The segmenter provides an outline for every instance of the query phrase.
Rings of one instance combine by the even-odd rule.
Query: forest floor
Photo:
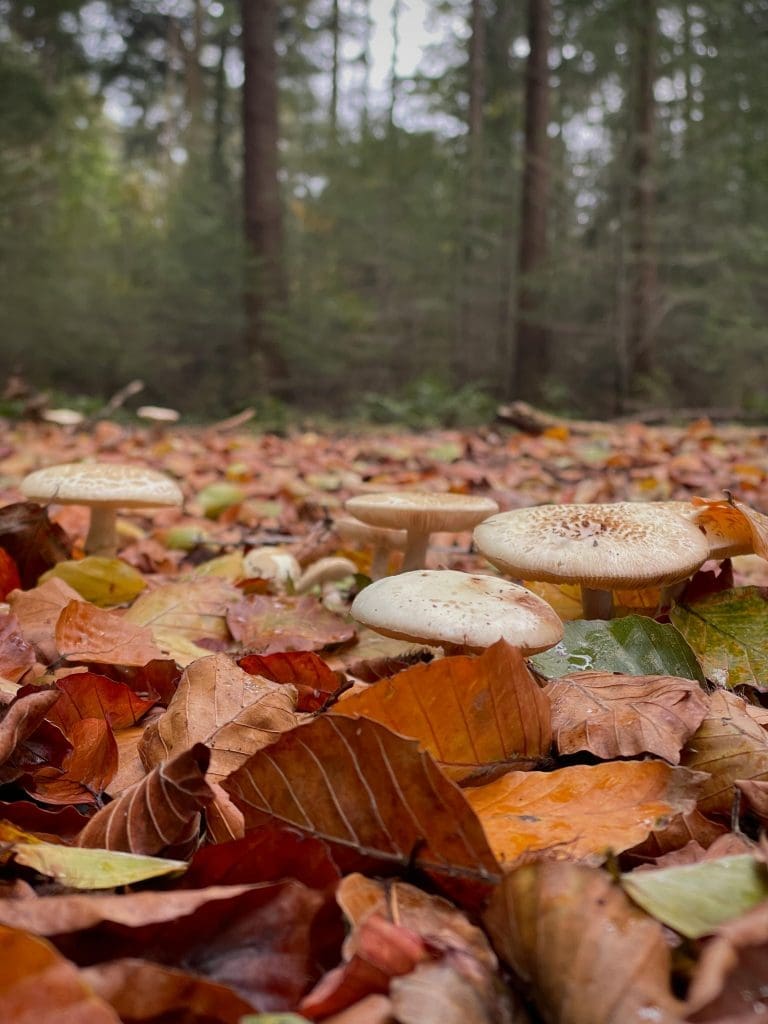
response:
[[[80,1021],[240,1021],[246,1014],[282,1012],[332,1024],[537,1024],[631,1024],[635,1022],[739,1024],[768,1014],[768,849],[762,831],[768,819],[768,563],[768,429],[699,421],[680,427],[555,423],[535,436],[497,425],[471,430],[260,433],[216,427],[159,431],[101,420],[86,429],[3,422],[0,428],[0,679],[0,940],[15,971],[0,979],[0,1020],[53,1020],[65,1005]],[[547,503],[739,499],[712,514],[743,517],[758,553],[704,566],[672,608],[657,616],[660,592],[621,594],[619,619],[584,623],[574,588],[535,586],[565,621],[565,637],[554,651],[528,659],[501,640],[481,655],[456,655],[379,637],[350,619],[349,602],[371,569],[371,554],[342,540],[334,525],[350,496],[396,489],[488,495],[504,510]],[[84,558],[87,509],[53,503],[43,511],[24,501],[19,483],[33,469],[84,459],[149,465],[174,477],[184,493],[184,507],[119,513],[119,558]],[[248,557],[259,547],[291,553],[302,570],[328,554],[349,557],[356,572],[326,593],[305,593],[253,569]],[[491,572],[466,533],[434,535],[428,559],[432,567]]]

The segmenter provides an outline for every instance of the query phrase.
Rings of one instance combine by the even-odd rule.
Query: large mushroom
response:
[[[347,500],[345,508],[351,515],[372,526],[398,530],[403,528],[407,533],[407,542],[402,567],[403,572],[418,569],[425,565],[430,534],[434,532],[458,532],[471,529],[498,510],[496,502],[486,497],[447,493],[417,492],[413,491],[362,495]]]
[[[511,576],[527,580],[581,585],[584,618],[610,618],[612,613],[612,590],[655,586],[668,587],[692,575],[709,556],[709,545],[704,535],[694,523],[671,511],[651,504],[617,503],[601,504],[548,505],[519,509],[490,517],[475,529],[474,538],[478,550],[495,566]]]
[[[357,621],[388,637],[443,647],[449,653],[479,653],[500,639],[520,648],[524,656],[551,648],[563,638],[563,625],[556,613],[546,602],[525,588],[498,577],[443,569],[410,571],[376,581],[359,593],[352,604],[351,614]]]
[[[143,466],[84,462],[56,465],[32,472],[21,482],[21,490],[25,497],[36,501],[89,506],[91,513],[90,525],[85,544],[86,554],[112,557],[117,551],[116,515],[118,509],[180,506],[184,497],[176,483],[164,474]]]

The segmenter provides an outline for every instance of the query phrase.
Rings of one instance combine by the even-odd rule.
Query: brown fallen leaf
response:
[[[318,599],[309,595],[298,597],[259,595],[253,594],[231,605],[228,610],[227,621],[233,636],[246,649],[253,653],[266,654],[291,651],[312,651],[351,640],[355,634],[354,626],[326,609]]]
[[[151,768],[197,742],[205,742],[212,753],[208,774],[215,781],[221,781],[259,749],[273,742],[280,734],[296,725],[295,704],[296,694],[293,688],[256,678],[237,666],[228,655],[218,654],[195,661],[186,668],[165,714],[147,727],[139,751],[146,768]]]
[[[227,987],[184,971],[148,962],[144,960],[127,958],[85,968],[80,971],[80,976],[99,998],[111,1006],[121,1019],[133,1022],[176,1020],[214,1024],[237,1024],[243,1016],[254,1010],[253,1004],[243,999]]]
[[[17,682],[29,669],[36,661],[34,649],[30,643],[22,635],[20,625],[14,614],[0,615],[0,676],[12,682]]]
[[[0,720],[0,783],[7,783],[17,778],[34,763],[34,753],[28,749],[23,751],[19,749],[26,740],[33,735],[45,718],[48,712],[58,699],[56,691],[42,690],[19,695],[12,703],[3,710]]]
[[[208,778],[208,783],[213,793],[213,799],[206,805],[205,814],[206,838],[209,843],[218,844],[226,843],[244,837],[245,833],[244,817],[242,812],[234,803],[218,782]]]
[[[730,816],[734,797],[736,780],[768,780],[768,732],[750,715],[746,703],[735,694],[718,689],[711,696],[710,711],[695,734],[688,742],[682,756],[682,764],[694,770],[709,773],[703,784],[698,806],[703,813]]]
[[[64,531],[50,521],[46,509],[33,502],[22,502],[0,507],[0,544],[16,563],[23,588],[28,589],[35,586],[40,575],[60,561],[71,558],[71,546]]]
[[[727,833],[718,838],[708,849],[693,840],[679,850],[675,850],[656,858],[655,863],[642,865],[637,870],[649,869],[653,867],[668,867],[699,863],[706,861],[719,859],[724,857],[748,854],[754,854],[757,848],[755,843],[746,836],[739,833]]]
[[[693,810],[701,780],[699,775],[656,761],[629,761],[563,768],[552,772],[510,772],[488,785],[464,791],[482,823],[492,849],[500,860],[508,864],[527,854],[540,852],[563,858],[587,860],[598,864],[612,851],[618,853],[640,842],[654,829],[677,813]]]
[[[674,764],[679,763],[681,749],[706,716],[709,705],[707,697],[695,681],[669,676],[622,676],[599,672],[582,672],[551,681],[544,690],[551,702],[555,741],[560,754],[588,751],[602,759],[636,756],[643,753],[655,754]]]
[[[498,986],[491,975],[472,981],[447,961],[420,963],[410,974],[393,979],[389,989],[394,1018],[401,1024],[496,1024],[500,1019],[509,1024],[526,1024],[530,1019],[521,1005],[513,1005],[511,990]]]
[[[662,1024],[681,1024],[681,1007],[670,991],[670,953],[661,925],[634,906],[618,885],[603,871],[582,865],[550,861],[524,866],[507,874],[492,896],[484,921],[496,950],[529,989],[532,1000],[547,1024],[625,1024],[647,1020]]]
[[[752,550],[764,559],[768,559],[768,516],[735,499],[733,505],[736,515],[740,514],[746,520],[749,530]]]
[[[461,781],[486,766],[501,762],[534,761],[546,755],[551,747],[550,704],[529,671],[519,650],[500,640],[479,657],[456,656],[413,667],[345,699],[337,709],[345,715],[359,715],[380,722],[394,731],[417,739],[439,764],[450,778]]]
[[[654,829],[645,840],[625,852],[622,856],[622,863],[629,867],[638,864],[653,862],[668,854],[682,849],[691,843],[706,849],[721,836],[730,834],[725,826],[710,820],[703,816],[697,809],[688,813],[673,816],[667,825],[659,829]]]
[[[745,804],[757,817],[763,830],[768,824],[768,780],[736,780],[735,785],[745,799]]]
[[[61,696],[47,716],[48,720],[54,723],[66,734],[77,721],[87,718],[102,718],[115,730],[127,729],[135,725],[157,702],[157,698],[140,696],[125,684],[93,672],[77,672],[55,680],[54,686]]]
[[[442,888],[458,899],[477,900],[499,869],[479,823],[460,788],[444,777],[428,754],[419,750],[416,742],[397,736],[376,722],[337,715],[323,715],[282,735],[274,744],[255,754],[225,781],[224,788],[244,812],[246,829],[273,822],[288,825],[332,843],[334,854],[346,851],[351,871],[364,859],[373,859],[382,870],[414,864],[437,880]]]
[[[0,926],[0,1019],[8,1024],[57,1024],[70,1021],[74,1024],[121,1024],[118,1015],[92,988],[75,965],[65,958],[47,941],[8,927]]]
[[[204,778],[209,759],[209,751],[201,744],[197,744],[155,769],[144,779],[124,791],[117,799],[97,812],[78,837],[76,845],[150,855],[160,855],[195,837],[198,829],[200,811],[213,796]]]
[[[44,841],[57,842],[73,840],[88,822],[88,817],[73,806],[66,806],[53,809],[45,809],[30,800],[0,801],[0,819],[13,824],[27,832],[32,833]]]
[[[106,611],[84,601],[71,601],[62,611],[56,624],[55,637],[56,646],[65,660],[72,662],[142,666],[155,659],[162,659],[162,653],[156,646],[148,629],[135,626],[115,612]]]
[[[343,673],[334,671],[316,653],[309,651],[293,651],[268,655],[246,655],[238,660],[238,665],[250,674],[259,675],[274,682],[295,687],[298,694],[297,710],[304,712],[312,712],[320,710],[347,682]]]
[[[43,767],[31,773],[31,777],[23,779],[20,785],[34,798],[48,804],[92,804],[97,802],[116,772],[118,763],[118,753],[114,735],[108,723],[102,718],[84,718],[73,723],[67,736],[73,747],[65,758],[60,769],[53,767]]]
[[[720,926],[712,939],[708,940],[697,965],[688,994],[686,1020],[692,1024],[745,1024],[765,1017],[768,1012],[768,990],[766,986],[766,964],[768,957],[768,902],[764,902],[745,914]]]

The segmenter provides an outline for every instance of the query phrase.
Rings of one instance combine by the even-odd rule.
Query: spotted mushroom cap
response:
[[[473,651],[482,651],[500,639],[520,648],[525,655],[548,649],[563,639],[563,625],[556,613],[547,603],[525,588],[498,577],[447,570],[416,570],[376,581],[359,593],[352,604],[351,613],[356,620],[386,636],[432,645],[451,644]]]
[[[695,524],[674,513],[651,504],[633,503],[548,505],[520,509],[492,516],[475,529],[474,538],[477,548],[490,562],[510,575],[520,578],[555,583],[578,583],[591,589],[613,589],[673,584],[691,575],[709,557],[709,546],[704,535]]]
[[[361,495],[348,500],[345,505],[347,511],[360,520],[373,526],[391,529],[415,529],[421,531],[436,532],[440,531],[455,532],[471,529],[498,510],[498,504],[488,497],[447,493],[405,491],[399,492]]]
[[[52,466],[32,472],[21,482],[21,489],[26,498],[39,501],[53,501],[60,504],[80,504],[116,508],[141,508],[182,505],[183,494],[174,481],[160,472],[138,465],[123,465],[108,463],[84,462]]]

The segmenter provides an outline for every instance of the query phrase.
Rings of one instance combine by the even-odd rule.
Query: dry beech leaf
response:
[[[718,689],[711,696],[710,711],[693,737],[689,740],[682,757],[682,763],[692,769],[709,773],[697,804],[702,812],[726,816],[730,815],[734,796],[736,780],[768,780],[768,732],[749,714],[746,703],[734,694]]]
[[[753,533],[748,516],[754,511],[739,502],[730,502],[726,500],[712,500],[696,497],[692,499],[693,513],[690,517],[694,523],[704,530],[711,547],[716,543],[722,548],[735,546],[742,548],[745,553],[753,548]]]
[[[729,832],[720,836],[707,848],[692,840],[687,845],[656,858],[654,864],[643,864],[639,870],[647,870],[653,867],[664,867],[679,866],[744,854],[754,854],[756,850],[756,843],[743,834]]]
[[[126,790],[116,800],[102,808],[89,822],[78,837],[77,845],[151,855],[159,855],[196,835],[200,811],[213,796],[204,778],[210,752],[201,744],[197,744],[153,770],[145,779]]]
[[[157,702],[156,698],[145,698],[136,693],[127,685],[96,673],[86,672],[76,672],[56,680],[53,687],[60,693],[60,698],[48,716],[48,720],[54,723],[66,734],[77,721],[87,718],[104,718],[114,730],[132,728]]]
[[[605,872],[582,865],[559,862],[543,862],[522,867],[507,875],[495,891],[483,920],[498,953],[524,982],[529,984],[532,998],[546,1024],[626,1024],[650,1020],[657,1024],[681,1024],[680,1005],[669,992],[670,954],[661,925],[637,909]]]
[[[768,780],[736,780],[735,785],[742,794],[746,804],[759,820],[763,830],[768,824]]]
[[[253,1005],[240,997],[229,988],[191,973],[138,959],[127,958],[81,969],[81,976],[97,995],[112,1007],[122,1020],[134,1022],[163,1020],[206,1021],[218,1024],[238,1024],[243,1016],[253,1011]]]
[[[768,560],[768,516],[735,499],[733,505],[744,518],[748,524],[752,548],[754,552],[763,558]]]
[[[196,661],[186,668],[165,714],[147,727],[139,751],[146,768],[153,767],[196,742],[205,742],[211,751],[211,761],[207,774],[215,780],[222,780],[258,750],[274,741],[280,734],[296,725],[294,689],[251,676],[225,655],[217,654]]]
[[[213,793],[213,798],[205,807],[205,818],[207,841],[214,844],[221,844],[242,838],[245,834],[244,815],[223,789],[220,784],[209,778],[207,780]]]
[[[18,682],[21,678],[36,661],[33,647],[22,635],[20,625],[15,615],[0,615],[0,677],[13,682]]]
[[[82,601],[72,601],[64,608],[59,617],[55,630],[56,646],[66,661],[129,666],[142,666],[153,660],[162,658],[162,653],[153,642],[151,632],[147,629],[133,625],[115,612],[106,611]]]
[[[113,961],[128,957],[182,967],[232,989],[258,1009],[283,1010],[292,1008],[318,976],[317,962],[326,962],[331,950],[323,945],[331,931],[333,948],[337,949],[337,928],[330,928],[327,918],[317,919],[325,904],[325,896],[290,880],[260,885],[211,887],[206,889],[132,893],[121,895],[67,895],[0,901],[0,922],[38,934],[54,936],[58,948],[67,955],[90,965],[97,961]]]
[[[87,823],[88,817],[72,806],[66,806],[53,809],[45,809],[30,800],[0,801],[0,820],[10,823],[45,841],[66,842],[73,840]]]
[[[138,752],[139,745],[143,737],[145,728],[144,724],[128,729],[120,729],[114,734],[118,753],[118,766],[115,774],[106,788],[107,793],[113,800],[126,789],[143,779],[147,774]]]
[[[166,584],[140,596],[126,613],[126,620],[137,625],[148,626],[152,631],[158,643],[172,635],[182,637],[193,644],[203,639],[227,641],[231,639],[226,622],[227,606],[241,598],[241,592],[231,584],[221,578],[211,577],[204,580],[187,580]]]
[[[0,925],[0,1019],[8,1024],[113,1024],[121,1024],[118,1015],[91,987],[74,964],[67,960],[46,941],[21,931]]]
[[[315,652],[296,651],[267,655],[246,655],[238,660],[238,664],[251,675],[259,675],[276,683],[295,686],[298,694],[297,710],[304,712],[312,712],[320,710],[345,684],[346,680],[343,673],[335,672]]]
[[[0,784],[12,781],[24,772],[28,756],[25,752],[15,759],[14,756],[21,744],[34,733],[58,698],[56,691],[43,690],[28,693],[17,698],[5,709],[0,722]]]
[[[746,1024],[750,1021],[764,1019],[768,1011],[768,990],[766,986],[766,963],[768,959],[768,900],[742,916],[719,927],[714,937],[707,942],[696,968],[688,994],[686,1020],[694,1024]]]
[[[695,806],[700,777],[695,773],[672,767],[661,761],[630,761],[564,768],[551,772],[510,772],[488,785],[463,791],[483,825],[491,847],[502,862],[509,863],[535,851],[547,852],[554,856],[600,863],[610,851],[620,852],[636,844],[676,813],[690,811]]]
[[[103,718],[86,718],[74,722],[67,735],[72,748],[63,761],[61,769],[53,767],[43,767],[32,773],[31,779],[22,781],[23,787],[33,797],[48,804],[96,803],[116,772],[118,763],[118,751],[112,730]]]
[[[445,960],[435,963],[422,963],[407,975],[393,979],[389,989],[394,1018],[401,1024],[496,1024],[500,1019],[512,1024],[525,1024],[529,1019],[522,1009],[510,1006],[511,989],[504,992],[491,975],[470,979]]]
[[[351,640],[355,634],[354,626],[330,611],[316,598],[310,595],[295,597],[262,595],[254,594],[240,600],[228,608],[227,621],[233,635],[246,650],[260,654],[294,651],[312,651]]]
[[[458,897],[474,898],[499,869],[481,827],[461,790],[441,774],[431,757],[413,741],[397,736],[376,722],[337,715],[324,715],[281,736],[275,743],[254,755],[223,784],[244,813],[246,830],[270,822],[290,825],[364,858],[374,858],[382,868],[403,867],[411,863],[438,879],[443,888]]]
[[[585,750],[602,759],[636,756],[643,753],[655,754],[674,764],[679,763],[681,749],[707,714],[709,701],[697,683],[689,679],[670,676],[651,676],[635,677],[596,672],[582,672],[551,681],[544,689],[552,704],[553,729],[558,750],[563,755]]]
[[[500,640],[479,657],[456,656],[413,667],[345,699],[339,709],[346,715],[358,715],[380,722],[394,731],[417,739],[441,766],[447,775],[455,780],[465,779],[485,766],[500,762],[535,761],[548,753],[551,745],[550,711],[549,702],[529,671],[519,650]]]

